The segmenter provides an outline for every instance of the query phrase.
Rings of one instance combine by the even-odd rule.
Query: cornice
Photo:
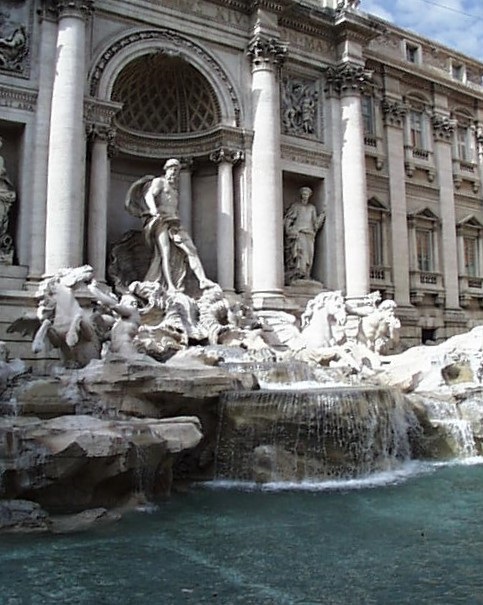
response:
[[[373,39],[381,34],[381,26],[373,20],[352,11],[345,11],[338,13],[334,24],[335,32],[335,37],[338,42],[349,39],[361,43],[364,47]]]
[[[194,136],[171,136],[162,137],[132,132],[118,126],[116,133],[116,145],[118,152],[130,156],[136,156],[163,159],[166,155],[166,149],[170,149],[173,157],[186,157],[195,158],[208,156],[220,149],[229,149],[239,151],[248,149],[251,143],[251,139],[244,130],[231,127],[219,127]]]
[[[110,126],[115,115],[122,107],[122,103],[118,103],[114,102],[91,98],[87,98],[84,102],[84,118],[86,122],[101,125]]]
[[[30,90],[17,88],[12,86],[0,85],[0,106],[5,107],[32,112],[35,111],[38,93]]]
[[[282,139],[281,150],[281,156],[283,160],[320,167],[326,169],[330,167],[332,159],[332,154],[326,150],[320,149],[316,149],[309,147],[292,143]]]

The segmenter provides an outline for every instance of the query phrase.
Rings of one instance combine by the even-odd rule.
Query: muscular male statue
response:
[[[181,224],[178,212],[180,162],[176,159],[169,159],[164,166],[164,176],[157,177],[146,176],[134,183],[130,188],[127,194],[125,204],[128,211],[135,216],[142,217],[144,221],[144,232],[146,239],[154,251],[150,266],[143,281],[157,281],[164,282],[168,291],[181,290],[186,273],[185,260],[187,262],[198,280],[200,289],[205,289],[214,285],[206,276],[195,246],[191,238]]]

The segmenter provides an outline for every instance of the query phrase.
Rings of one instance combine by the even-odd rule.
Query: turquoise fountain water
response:
[[[413,463],[396,473],[388,473],[364,480],[314,484],[309,489],[296,491],[261,488],[256,490],[222,489],[217,484],[198,488],[144,512],[133,513],[118,524],[85,534],[58,536],[2,536],[0,540],[0,604],[5,605],[154,605],[197,605],[218,603],[224,605],[437,605],[476,604],[483,601],[483,508],[481,504],[482,466],[438,466]]]

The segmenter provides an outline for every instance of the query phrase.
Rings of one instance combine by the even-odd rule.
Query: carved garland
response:
[[[169,42],[183,50],[187,53],[190,52],[195,54],[214,71],[226,87],[234,109],[236,125],[240,126],[240,104],[233,87],[221,66],[207,53],[200,47],[191,41],[181,36],[172,30],[165,29],[163,30],[145,30],[132,33],[114,42],[102,55],[98,61],[90,77],[90,94],[95,97],[97,94],[99,83],[107,65],[113,57],[123,49],[140,41],[148,40],[165,42]]]

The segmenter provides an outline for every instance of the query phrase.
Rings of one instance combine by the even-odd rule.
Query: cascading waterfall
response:
[[[472,457],[478,454],[470,421],[461,418],[458,407],[455,402],[431,399],[425,396],[422,401],[431,424],[441,430],[446,434],[446,438],[454,454],[461,458]]]
[[[322,389],[274,391],[268,390],[226,393],[222,401],[216,461],[216,479],[251,481],[298,481],[356,477],[382,470],[390,470],[411,457],[411,436],[418,432],[419,425],[406,400],[399,392],[384,388],[327,387]]]

